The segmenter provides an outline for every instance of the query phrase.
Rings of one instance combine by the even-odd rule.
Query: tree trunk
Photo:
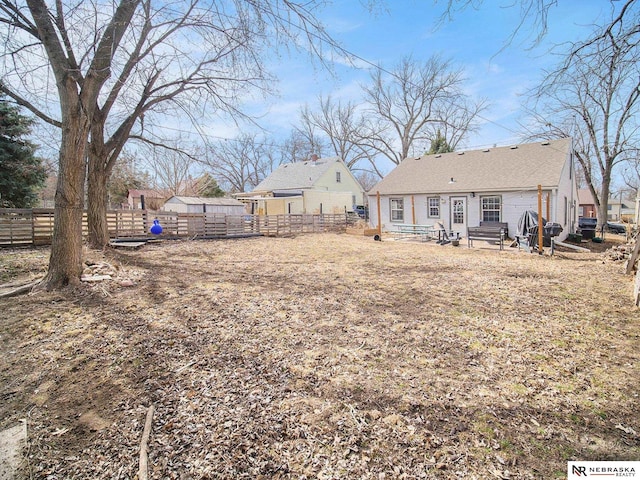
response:
[[[127,141],[132,127],[135,122],[136,116],[130,116],[117,130],[109,141],[105,143],[105,132],[106,114],[96,106],[91,124],[91,140],[88,146],[88,239],[90,248],[101,249],[108,245],[110,239],[108,229],[107,215],[108,201],[108,192],[107,187],[115,162]]]
[[[88,241],[90,248],[99,249],[103,249],[109,242],[109,236],[107,220],[107,206],[108,200],[107,189],[108,175],[105,168],[104,157],[97,151],[93,145],[89,145],[89,152],[88,175],[88,213],[87,217],[88,225]]]
[[[84,184],[86,175],[85,150],[88,132],[88,123],[85,116],[78,107],[73,114],[69,116],[63,124],[62,137],[59,161],[59,170],[55,198],[55,218],[48,272],[43,281],[44,286],[49,290],[79,283],[82,267],[82,224],[84,201]]]
[[[609,173],[605,173],[603,176],[602,184],[600,192],[600,203],[598,207],[598,218],[597,231],[600,235],[604,232],[606,224],[608,220],[608,199],[610,191],[611,173],[610,175],[611,167],[609,167]]]

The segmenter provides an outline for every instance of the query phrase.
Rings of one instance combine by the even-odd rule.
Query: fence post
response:
[[[35,245],[35,217],[32,208],[31,213],[31,231],[32,245],[36,246]]]

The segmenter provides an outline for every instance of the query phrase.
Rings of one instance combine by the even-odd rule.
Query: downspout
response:
[[[570,224],[569,233],[576,233],[575,229],[577,208],[576,206],[577,184],[575,175],[576,173],[574,169],[574,158],[573,137],[571,140],[571,146],[569,162],[570,174],[570,186],[571,194],[569,216],[569,220]]]
[[[381,223],[381,207],[380,192],[378,191],[376,192],[377,206],[377,220],[378,226],[377,224],[378,235],[380,239],[381,237],[382,230]]]

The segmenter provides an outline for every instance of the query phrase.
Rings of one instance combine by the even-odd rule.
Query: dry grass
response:
[[[31,439],[26,478],[134,478],[146,406],[153,402],[157,410],[149,446],[150,478],[478,478],[565,478],[567,460],[640,459],[638,313],[631,303],[631,279],[623,275],[623,265],[602,260],[599,254],[560,253],[553,257],[407,242],[375,242],[369,238],[330,234],[226,241],[165,243],[130,252],[110,252],[110,262],[119,266],[119,279],[74,291],[0,300],[6,318],[0,322],[3,353],[0,363],[0,428],[28,417]],[[46,251],[0,252],[4,281],[42,268]],[[120,287],[123,278],[135,280],[135,287]]]

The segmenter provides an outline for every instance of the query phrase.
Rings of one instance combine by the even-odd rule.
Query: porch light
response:
[[[455,181],[453,177],[451,177],[449,182],[447,183],[451,184],[455,183]]]

